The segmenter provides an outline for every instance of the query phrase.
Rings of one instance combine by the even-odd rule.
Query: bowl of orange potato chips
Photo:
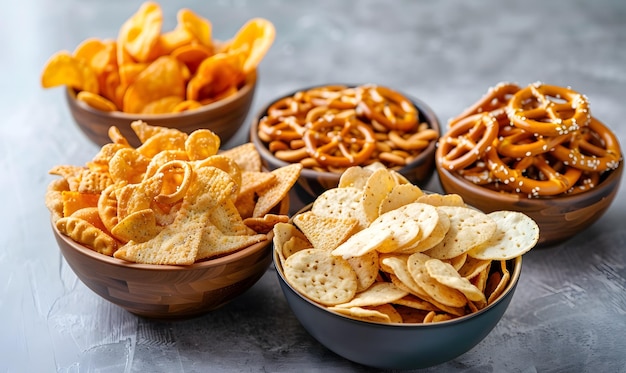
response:
[[[538,225],[525,214],[513,211],[499,211],[487,214],[467,205],[459,195],[429,193],[397,176],[397,172],[380,165],[349,168],[342,176],[338,187],[328,190],[292,217],[288,223],[278,223],[273,227],[274,263],[281,288],[293,313],[310,335],[333,352],[351,361],[382,369],[414,369],[437,365],[464,354],[484,339],[502,318],[516,290],[522,267],[522,256],[536,245],[539,235]]]
[[[211,21],[187,8],[180,9],[176,16],[178,24],[171,30],[163,30],[164,13],[158,3],[147,1],[122,24],[115,39],[88,38],[71,51],[59,51],[49,58],[41,73],[41,84],[43,88],[64,87],[71,114],[81,130],[99,146],[109,142],[107,131],[111,125],[116,126],[134,147],[141,144],[129,125],[136,120],[145,120],[156,126],[175,128],[188,133],[199,128],[207,128],[218,134],[224,142],[228,141],[245,122],[255,94],[257,78],[257,67],[273,43],[276,30],[271,22],[262,18],[249,19],[227,42],[214,39]]]
[[[326,84],[300,89],[271,101],[255,117],[250,127],[250,138],[260,153],[265,166],[271,169],[295,163],[303,164],[303,169],[296,188],[304,201],[309,202],[327,189],[336,187],[341,174],[350,167],[367,165],[378,162],[391,169],[396,170],[409,181],[418,185],[427,185],[435,170],[434,156],[436,141],[439,136],[440,128],[437,116],[426,103],[389,87],[371,83],[357,85],[349,84]]]
[[[301,166],[295,165],[268,172],[262,168],[260,157],[250,142],[222,151],[219,136],[207,129],[198,129],[189,134],[175,129],[150,125],[137,120],[130,125],[143,144],[134,148],[115,126],[109,129],[111,142],[102,146],[99,152],[84,165],[61,165],[52,167],[49,173],[58,177],[49,183],[45,197],[45,204],[51,214],[52,229],[60,250],[68,264],[84,284],[103,298],[135,314],[147,317],[166,318],[194,316],[221,307],[253,286],[271,264],[272,229],[277,222],[288,222],[289,191],[298,178]]]
[[[447,128],[439,139],[436,155],[437,172],[444,192],[460,194],[468,203],[486,212],[502,209],[520,211],[532,217],[542,229],[538,245],[546,247],[562,243],[591,226],[606,212],[616,197],[621,182],[624,165],[619,139],[610,127],[597,118],[586,97],[573,89],[537,82],[524,86],[509,82],[501,82],[491,88],[481,97],[460,114],[450,120]]]

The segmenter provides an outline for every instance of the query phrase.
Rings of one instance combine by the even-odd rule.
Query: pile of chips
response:
[[[134,121],[131,126],[143,144],[132,148],[116,127],[111,127],[108,134],[112,141],[102,147],[97,155],[84,166],[63,165],[54,167],[49,173],[61,176],[48,185],[45,202],[60,233],[99,253],[138,263],[185,265],[229,254],[259,242],[266,241],[275,223],[288,221],[288,217],[279,209],[301,173],[302,165],[291,165],[268,172],[262,170],[260,156],[251,142],[218,153],[221,139],[208,129],[200,129],[188,134],[175,129],[151,126],[142,121]]]
[[[177,25],[172,31],[162,32],[163,14],[159,4],[147,1],[121,27],[116,40],[102,40],[91,38],[84,41],[72,52],[59,51],[48,60],[42,72],[41,83],[44,88],[66,86],[74,89],[77,93],[76,98],[96,109],[104,111],[121,111],[129,113],[157,114],[181,112],[201,107],[234,94],[245,84],[247,76],[254,71],[273,43],[276,30],[270,21],[260,18],[252,19],[242,26],[233,38],[221,43],[213,39],[211,22],[188,9],[180,9],[177,14]]]
[[[539,228],[533,220],[521,212],[501,211],[486,214],[466,205],[460,196],[424,193],[419,187],[409,183],[398,173],[379,164],[350,167],[341,177],[337,188],[327,190],[316,199],[310,209],[295,215],[290,223],[279,223],[274,226],[274,246],[280,262],[278,266],[288,283],[303,296],[336,313],[360,320],[384,323],[426,323],[454,319],[480,310],[497,300],[510,283],[513,260],[535,247],[539,237]]]

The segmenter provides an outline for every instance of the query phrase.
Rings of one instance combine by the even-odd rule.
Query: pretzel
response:
[[[308,153],[322,165],[326,166],[341,167],[348,167],[363,164],[371,155],[376,147],[374,134],[371,128],[355,117],[343,118],[336,116],[332,117],[323,117],[311,125],[309,129],[303,133],[303,137]]]
[[[466,117],[477,114],[488,112],[492,112],[506,107],[512,95],[518,92],[520,88],[517,84],[508,82],[502,82],[493,87],[490,87],[487,93],[478,101],[466,109],[456,117],[449,121],[448,126],[451,127],[456,123]]]
[[[390,130],[410,131],[415,129],[418,124],[418,112],[414,105],[406,98],[402,95],[388,88],[380,86],[368,86],[364,91],[362,100],[358,104],[357,109],[370,120],[378,122]]]
[[[497,145],[498,153],[504,156],[519,158],[532,156],[545,153],[551,150],[556,146],[564,142],[570,138],[568,134],[552,137],[536,136],[529,132],[519,128],[512,128],[504,135],[499,135],[499,141]]]
[[[567,88],[536,83],[528,86],[515,93],[509,101],[507,108],[507,114],[514,125],[535,134],[545,136],[558,136],[576,131],[589,124],[590,116],[587,99],[579,93]]]
[[[592,117],[589,126],[572,135],[568,147],[561,145],[557,145],[551,153],[559,160],[571,166],[585,171],[600,172],[617,168],[621,159],[621,154],[619,142],[611,130],[598,120]]]
[[[287,141],[288,142],[295,139],[300,139],[305,129],[297,121],[294,116],[280,117],[268,115],[260,119],[258,129],[259,136],[263,141],[268,142],[275,140]]]
[[[513,163],[512,168],[501,159],[497,151],[497,147],[493,146],[486,152],[487,166],[494,176],[500,180],[503,184],[511,186],[517,193],[526,193],[529,197],[550,196],[557,195],[565,192],[575,185],[582,174],[582,171],[573,167],[566,166],[565,173],[561,174],[550,165],[543,154],[536,155],[533,157],[526,157],[519,161]],[[531,172],[536,170],[538,174],[534,177],[525,176]]]
[[[347,110],[348,109],[355,109],[360,99],[360,88],[349,88],[343,85],[331,85],[322,87],[312,88],[306,91],[304,94],[305,101],[312,103],[315,106],[321,106],[333,109]]]
[[[499,127],[495,118],[489,113],[478,114],[467,117],[458,122],[445,134],[439,140],[439,146],[437,150],[437,155],[443,167],[451,171],[465,168],[477,161],[497,137]]]

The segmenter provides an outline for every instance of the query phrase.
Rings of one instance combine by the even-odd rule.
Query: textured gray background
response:
[[[102,300],[78,281],[59,253],[50,230],[42,195],[51,178],[46,172],[56,164],[84,164],[98,150],[76,128],[65,105],[61,89],[41,90],[38,77],[48,57],[60,49],[71,50],[87,37],[114,38],[122,22],[139,8],[140,1],[108,0],[26,0],[0,5],[0,228],[0,372],[239,372],[348,372],[369,370],[334,355],[316,342],[301,327],[284,302],[272,267],[259,283],[238,300],[211,314],[185,321],[159,322],[140,319]],[[304,86],[336,82],[386,84],[427,101],[443,123],[479,98],[489,87],[507,79],[524,85],[537,81],[572,87],[588,96],[593,114],[613,128],[624,145],[626,141],[626,105],[626,2],[620,0],[430,1],[394,1],[372,0],[348,1],[162,1],[167,30],[174,26],[176,10],[187,6],[212,21],[216,38],[227,39],[248,19],[259,16],[270,19],[277,27],[276,41],[260,68],[260,83],[254,105],[255,112],[270,99]],[[519,289],[502,321],[485,340],[465,355],[428,371],[495,372],[626,372],[626,204],[624,188],[603,218],[575,238],[553,248],[532,251],[526,255]],[[247,127],[228,146],[246,141]],[[427,188],[440,191],[436,177]]]

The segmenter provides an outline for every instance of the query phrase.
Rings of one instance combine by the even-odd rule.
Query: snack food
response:
[[[486,214],[464,204],[458,195],[453,198],[427,193],[412,193],[413,200],[392,191],[408,184],[396,176],[397,172],[376,165],[350,167],[341,185],[322,194],[309,209],[294,216],[291,222],[274,225],[274,245],[279,261],[276,265],[288,283],[303,296],[334,312],[361,320],[390,323],[426,323],[453,319],[480,310],[493,302],[508,283],[511,261],[532,249],[539,240],[539,228],[531,218],[519,212],[503,211]],[[366,185],[381,180],[380,173],[386,173],[393,182],[389,188],[368,189]],[[364,212],[372,201],[377,201],[376,215],[370,216]],[[332,238],[320,237],[320,226],[327,227]],[[382,194],[372,200],[368,194]],[[434,195],[441,198],[422,198]]]
[[[241,27],[231,40],[223,43],[213,39],[211,22],[187,8],[180,9],[177,14],[177,25],[173,30],[163,31],[163,11],[158,3],[147,1],[123,23],[115,40],[86,39],[73,52],[60,51],[52,55],[42,70],[41,85],[45,88],[65,86],[75,89],[77,99],[98,110],[148,114],[175,113],[198,108],[236,93],[245,83],[247,74],[252,74],[273,43],[276,30],[270,21],[260,18],[251,19]]]
[[[407,97],[387,87],[371,84],[364,84],[357,86],[333,85],[321,86],[299,91],[294,94],[278,100],[269,106],[264,114],[259,120],[257,130],[258,137],[274,156],[283,161],[293,163],[300,162],[304,167],[319,171],[340,173],[355,165],[364,166],[378,161],[391,169],[400,169],[417,157],[439,136],[438,131],[421,121],[418,109]]]
[[[84,166],[55,166],[49,173],[63,177],[50,183],[45,202],[59,231],[77,242],[103,254],[138,263],[187,265],[198,261],[226,255],[268,238],[267,234],[276,223],[286,221],[288,216],[276,214],[274,209],[287,195],[299,175],[302,166],[295,164],[264,173],[256,149],[246,144],[218,153],[221,139],[208,130],[198,130],[188,135],[178,130],[148,125],[140,120],[131,125],[143,143],[137,148],[131,147],[113,126],[110,131],[112,142],[103,146],[98,154]],[[267,176],[259,183],[243,184],[250,174]]]
[[[441,167],[474,183],[494,190],[531,198],[551,197],[583,192],[594,187],[605,174],[618,167],[622,159],[619,141],[611,130],[591,114],[587,98],[572,89],[537,82],[522,88],[513,83],[503,82],[490,89],[482,98],[449,122],[449,129],[439,138],[436,158]]]

